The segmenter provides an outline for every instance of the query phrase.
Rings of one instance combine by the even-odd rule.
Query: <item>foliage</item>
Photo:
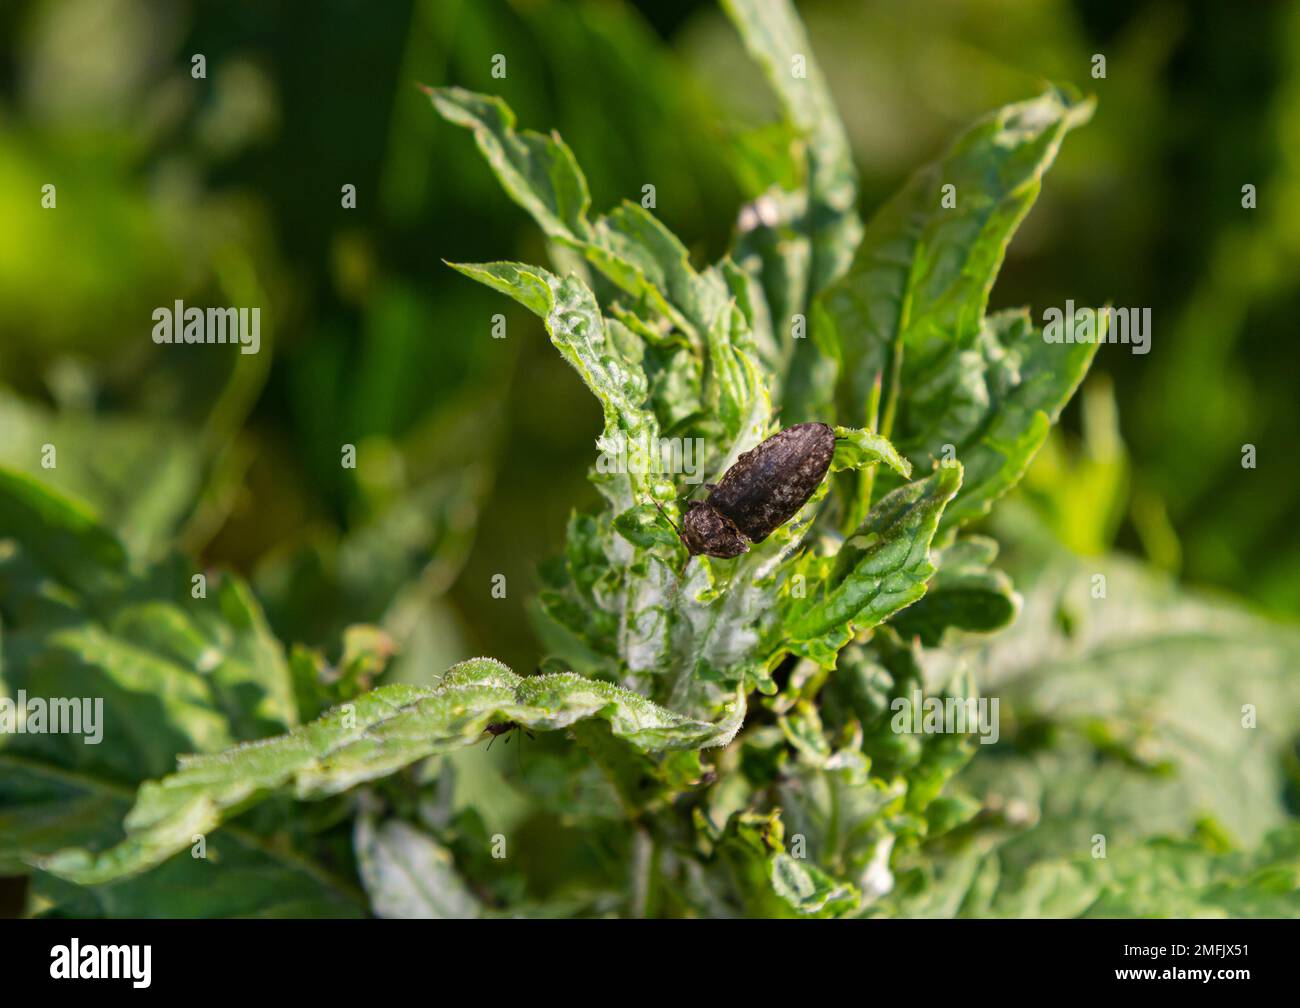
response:
[[[559,135],[521,130],[503,98],[456,87],[424,89],[438,115],[467,131],[508,197],[531,216],[545,237],[550,266],[517,261],[455,262],[453,268],[530,311],[597,402],[603,422],[589,476],[600,506],[571,514],[562,553],[543,566],[534,617],[548,656],[533,676],[486,658],[411,670],[378,687],[400,631],[412,636],[408,590],[430,576],[429,553],[454,569],[486,477],[470,463],[448,476],[445,455],[414,435],[378,454],[408,460],[418,475],[397,493],[381,464],[358,487],[365,519],[348,537],[321,541],[261,572],[277,625],[305,630],[324,650],[282,645],[247,584],[228,574],[195,591],[193,564],[169,552],[180,519],[219,469],[220,426],[193,459],[178,449],[156,504],[114,491],[131,509],[93,513],[63,493],[96,484],[92,475],[58,488],[13,470],[0,474],[0,602],[3,693],[105,697],[105,745],[34,733],[0,737],[0,867],[33,872],[33,906],[49,914],[486,916],[587,914],[773,916],[1294,913],[1297,864],[1282,750],[1300,707],[1287,676],[1297,641],[1228,606],[1185,599],[1119,567],[1102,606],[1079,612],[1091,576],[1046,546],[1024,563],[1025,598],[997,563],[998,542],[970,528],[1020,481],[1092,362],[1095,342],[1047,343],[1025,309],[989,311],[989,296],[1009,245],[1068,132],[1089,120],[1093,104],[1059,87],[984,116],[863,223],[848,138],[791,4],[729,0],[723,5],[779,100],[782,121],[749,138],[738,172],[748,193],[726,253],[707,265],[642,202],[597,213],[579,161]],[[711,481],[778,427],[809,418],[836,425],[833,472],[793,520],[737,560],[689,557],[671,528],[695,484],[659,460],[662,440],[689,447]],[[985,755],[971,734],[899,732],[892,715],[900,698],[972,703],[983,696],[1005,703],[1001,742]],[[472,745],[504,733],[540,735],[516,786],[528,810],[501,831]],[[297,594],[306,581],[337,602],[315,626]],[[1241,702],[1254,704],[1278,725],[1248,736],[1236,724]],[[1114,861],[1092,859],[1082,829],[1108,837]],[[1196,668],[1195,690],[1172,678],[1170,668]]]

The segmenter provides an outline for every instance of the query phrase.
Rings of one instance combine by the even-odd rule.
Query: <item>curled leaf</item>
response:
[[[479,658],[453,666],[436,686],[424,687],[394,684],[378,688],[289,733],[237,746],[218,753],[181,757],[177,772],[141,786],[135,805],[125,820],[126,839],[98,855],[75,847],[38,860],[39,868],[80,884],[96,884],[131,875],[161,863],[232,816],[278,792],[302,799],[322,798],[387,775],[418,760],[479,741],[490,724],[514,723],[535,730],[557,730],[592,716],[607,721],[613,733],[641,751],[700,748],[726,744],[738,729],[745,706],[738,696],[727,719],[717,725],[682,717],[618,686],[564,672],[523,678],[493,659]]]

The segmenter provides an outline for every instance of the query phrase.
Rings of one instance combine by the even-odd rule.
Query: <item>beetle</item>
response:
[[[835,436],[833,427],[816,421],[784,428],[738,458],[716,485],[706,485],[710,491],[705,499],[688,501],[680,529],[673,525],[690,556],[705,555],[726,560],[741,555],[792,518],[808,500],[826,476],[834,453]]]

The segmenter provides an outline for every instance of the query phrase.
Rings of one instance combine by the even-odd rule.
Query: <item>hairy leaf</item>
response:
[[[357,821],[354,841],[362,879],[375,914],[383,918],[410,919],[464,919],[480,916],[483,908],[458,875],[448,851],[428,834],[396,818],[377,823],[372,815],[361,815]]]
[[[178,752],[210,752],[295,725],[298,717],[287,662],[247,589],[233,577],[208,577],[205,596],[196,597],[191,567],[173,562],[137,570],[115,538],[82,508],[25,477],[0,471],[0,679],[0,694],[8,700],[70,700],[99,725],[82,720],[80,733],[3,732],[0,746],[0,870],[22,873],[35,860],[69,844],[97,846],[112,842],[137,782],[170,769]],[[33,890],[59,912],[136,915],[273,914],[307,910],[330,914],[358,912],[358,899],[348,886],[285,845],[271,846],[253,829],[234,830],[213,853],[231,867],[231,878],[258,877],[261,882],[208,902],[183,899],[214,862],[201,861],[170,869],[161,878],[121,884],[92,898],[38,874]]]
[[[880,911],[903,916],[1042,918],[1081,917],[1110,918],[1300,918],[1300,829],[1292,825],[1266,836],[1258,848],[1248,851],[1220,851],[1195,841],[1152,838],[1133,845],[1110,845],[1104,859],[1085,854],[1035,862],[1023,876],[1008,876],[999,870],[998,855],[973,847],[910,879],[910,889],[882,906]]]
[[[586,217],[590,202],[587,184],[570,150],[557,135],[546,136],[529,131],[521,133],[514,129],[515,117],[505,102],[495,96],[481,95],[461,88],[423,89],[439,113],[450,121],[472,130],[477,144],[511,198],[529,212],[550,237],[572,236],[585,238],[590,230]]]
[[[589,716],[608,720],[614,733],[640,749],[697,748],[727,743],[743,716],[743,703],[737,701],[731,722],[713,725],[680,717],[620,687],[566,673],[520,678],[492,659],[475,659],[453,667],[435,687],[388,685],[373,691],[288,734],[245,744],[222,753],[183,757],[175,774],[142,785],[136,805],[124,822],[128,837],[116,846],[96,855],[80,849],[63,851],[40,861],[42,869],[85,885],[107,881],[147,869],[189,845],[193,834],[214,831],[227,817],[281,790],[301,799],[322,798],[391,773],[428,756],[477,742],[489,724],[514,723],[538,730],[557,730]]]
[[[508,194],[534,218],[547,236],[578,251],[613,284],[691,336],[696,344],[725,308],[728,296],[726,284],[715,269],[699,274],[691,267],[687,250],[677,238],[641,206],[627,202],[592,223],[586,218],[590,203],[586,181],[570,150],[559,137],[514,130],[514,115],[501,99],[456,88],[426,89],[438,112],[450,121],[473,130],[477,144]]]
[[[932,475],[904,486],[881,500],[837,554],[832,572],[804,606],[797,607],[786,630],[796,652],[824,661],[831,661],[835,652],[852,638],[856,631],[870,628],[921,597],[934,570],[928,550],[945,506],[957,494],[962,478],[960,465],[939,467]]]
[[[857,904],[859,897],[853,887],[838,882],[815,865],[796,860],[783,853],[778,853],[770,860],[770,876],[772,885],[776,892],[801,914],[832,916]]]
[[[781,103],[787,128],[803,140],[786,158],[772,163],[767,190],[741,210],[734,258],[763,289],[777,352],[764,360],[781,376],[780,400],[786,422],[829,421],[833,415],[829,390],[834,380],[834,365],[821,344],[809,338],[814,299],[848,267],[863,230],[856,211],[857,180],[847,136],[793,5],[783,0],[725,0],[724,7]],[[786,160],[798,162],[803,183],[797,190],[785,186]]]
[[[835,427],[836,445],[829,471],[836,472],[848,469],[861,469],[883,461],[905,479],[910,478],[912,471],[911,464],[901,456],[887,439],[869,430]]]
[[[977,672],[988,691],[1002,697],[1003,717],[1018,729],[970,768],[970,790],[1023,808],[1033,824],[1012,845],[1027,858],[1060,852],[1065,833],[1083,822],[1115,843],[1161,834],[1185,836],[1203,819],[1213,820],[1234,842],[1248,847],[1287,820],[1288,771],[1278,755],[1291,747],[1300,717],[1300,689],[1292,672],[1300,655],[1300,638],[1292,628],[1271,624],[1229,605],[1184,590],[1119,558],[1079,562],[1061,556],[1040,573],[1026,593],[1024,611],[1012,629],[979,650]],[[1029,744],[1046,736],[1051,747]]]
[[[959,540],[936,553],[934,562],[938,569],[924,597],[893,620],[891,625],[903,638],[918,637],[926,646],[939,646],[948,628],[969,632],[990,633],[1010,625],[1019,610],[1020,601],[1006,575],[990,566],[997,554],[997,542],[981,536]]]
[[[978,361],[963,358],[955,366],[967,369],[965,377],[953,381],[947,410],[937,411],[924,425],[929,432],[921,439],[931,444],[952,444],[967,473],[962,492],[944,517],[943,528],[955,527],[986,514],[995,500],[1017,484],[1046,437],[1049,429],[1082,380],[1098,348],[1097,341],[1050,344],[1030,322],[1027,311],[1007,311],[987,317],[981,335]]]
[[[1035,100],[1007,106],[971,128],[941,160],[924,168],[870,220],[850,270],[825,293],[817,321],[819,339],[832,346],[840,361],[837,395],[842,422],[878,426],[918,465],[941,455],[945,444],[957,445],[976,428],[997,420],[997,400],[1015,383],[1012,370],[1004,367],[995,377],[984,374],[1000,356],[995,335],[981,342],[988,296],[1014,230],[1030,208],[1066,131],[1089,118],[1091,106],[1053,90]],[[1067,399],[1079,376],[1060,358],[1056,367]],[[1013,431],[1000,431],[994,445],[1003,450],[1018,437],[1032,440],[1020,422]],[[1006,461],[1018,477],[1032,451],[1020,444]],[[870,483],[860,480],[850,514],[865,511]],[[967,490],[981,486],[991,475],[982,474]],[[1033,432],[1035,449],[1047,427]]]

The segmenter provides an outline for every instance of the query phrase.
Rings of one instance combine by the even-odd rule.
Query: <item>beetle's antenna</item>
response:
[[[672,520],[657,500],[650,498],[651,502],[658,509],[660,514],[668,521],[680,538],[681,533],[680,529]]]

